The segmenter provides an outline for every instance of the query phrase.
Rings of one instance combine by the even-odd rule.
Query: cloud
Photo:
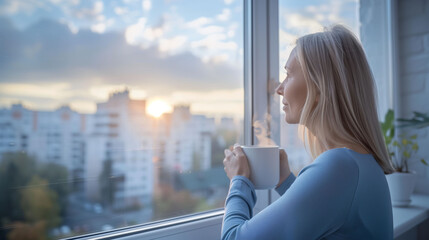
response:
[[[181,52],[174,55],[164,55],[156,46],[143,49],[139,46],[129,45],[123,33],[109,32],[98,34],[84,28],[73,34],[67,25],[47,20],[41,21],[22,31],[15,29],[7,20],[0,18],[0,38],[3,42],[0,46],[0,84],[30,84],[20,86],[38,86],[42,82],[47,85],[65,82],[69,84],[66,89],[58,90],[61,96],[65,96],[67,101],[90,101],[94,98],[89,89],[107,85],[126,85],[140,88],[146,92],[148,96],[168,95],[175,91],[210,91],[222,89],[237,88],[242,86],[242,70],[225,63],[204,62],[200,58],[189,52]],[[214,38],[209,38],[196,45],[205,46],[211,42],[217,44],[218,40],[226,39],[220,35]],[[16,85],[7,85],[8,98],[12,98],[18,93],[11,87]],[[175,38],[164,38],[177,44],[184,41],[183,36]],[[236,48],[236,44],[232,42],[217,47],[225,49]],[[30,101],[44,102],[37,96],[28,94]],[[46,94],[42,94],[55,100],[57,96]],[[170,48],[163,46],[163,50]]]
[[[79,0],[49,0],[51,3],[59,5],[59,4],[68,5],[76,5],[80,4],[81,1]]]
[[[101,33],[105,32],[106,28],[106,24],[102,23],[99,23],[92,25],[91,28],[92,31],[97,33]]]
[[[205,17],[200,17],[198,18],[193,20],[187,23],[186,24],[187,27],[192,29],[197,28],[199,28],[203,26],[212,22],[212,19]]]
[[[174,53],[180,51],[185,44],[187,40],[187,37],[182,35],[181,35],[170,38],[164,38],[160,39],[158,46],[159,51],[163,52]]]
[[[280,10],[281,15],[281,19],[280,25],[285,27],[285,30],[294,34],[303,35],[320,31],[322,31],[323,27],[338,23],[346,24],[352,26],[358,26],[355,21],[359,21],[355,18],[357,5],[356,1],[349,1],[331,0],[328,2],[317,5],[309,5],[298,11],[291,11],[284,8]],[[356,33],[359,29],[354,29]]]
[[[68,15],[69,14],[77,19],[90,20],[90,21],[97,20],[103,20],[101,19],[105,17],[102,14],[104,9],[104,5],[102,1],[97,1],[93,4],[92,8],[67,8],[63,9],[66,10]]]
[[[169,26],[165,17],[161,18],[159,22],[156,25],[152,26],[147,25],[147,19],[143,17],[138,19],[137,23],[133,24],[126,28],[125,33],[125,37],[128,43],[132,45],[138,45],[143,48],[148,48],[158,44],[158,42],[165,34],[169,27]]]
[[[300,36],[316,32],[322,31],[324,26],[328,26],[337,23],[342,23],[354,27],[354,32],[359,33],[359,26],[356,14],[357,2],[353,0],[351,1],[331,0],[328,2],[324,2],[323,4],[315,5],[309,5],[301,9],[292,11],[288,9],[282,8],[280,10],[280,28],[279,32],[280,48],[280,60],[281,67],[284,66],[291,51],[295,45],[296,39]]]
[[[199,48],[215,50],[237,50],[237,45],[238,44],[233,41],[222,41],[226,39],[226,35],[224,34],[211,34],[209,35],[203,39],[197,41],[193,41],[190,45],[194,48]]]
[[[70,87],[70,83],[63,82],[61,83],[40,83],[35,84],[27,83],[6,83],[0,82],[0,92],[2,96],[24,97],[28,97],[45,98],[54,99],[58,100],[66,98],[69,94],[66,90]]]
[[[279,32],[280,53],[280,66],[282,70],[292,50],[295,46],[296,40],[297,40],[299,36],[297,35],[292,34],[283,30],[284,29],[280,29]],[[282,79],[285,77],[283,73],[283,71],[280,79]]]
[[[236,30],[238,29],[239,25],[239,24],[235,22],[230,24],[229,25],[227,33],[227,36],[231,38],[235,36]]]
[[[156,24],[149,25],[147,18],[143,17],[131,25],[126,28],[125,35],[127,43],[146,49],[154,47],[164,54],[172,55],[182,52],[189,51],[200,58],[206,63],[218,63],[225,61],[234,64],[238,64],[238,57],[237,53],[238,45],[233,38],[239,25],[235,22],[231,22],[226,26],[211,24],[214,20],[210,18],[200,17],[187,22],[180,17],[173,14],[164,14]]]
[[[94,4],[94,11],[97,15],[97,13],[102,13],[104,8],[104,5],[102,1],[96,1]]]
[[[130,26],[125,30],[125,37],[127,42],[132,45],[137,45],[141,39],[142,37],[141,33],[144,32],[145,26],[147,21],[146,18],[143,17],[139,19],[137,23]]]
[[[243,102],[244,90],[241,88],[229,88],[231,89],[217,90],[204,92],[184,91],[176,91],[168,98],[168,102],[174,105],[188,104],[192,103],[192,107],[191,110],[196,113],[205,114],[222,113],[222,115],[227,115],[234,116],[241,119],[244,113]]]
[[[305,8],[306,12],[311,13],[309,14],[314,14],[316,19],[321,22],[340,22],[343,20],[340,16],[341,12],[343,8],[343,2],[334,0],[332,0],[328,3],[319,5],[310,5]]]
[[[284,21],[287,29],[289,29],[293,30],[297,32],[306,33],[304,34],[316,32],[323,30],[323,27],[321,23],[312,18],[303,16],[302,14],[296,13],[286,13],[288,14],[284,14]]]
[[[26,13],[30,13],[34,11],[35,9],[44,7],[45,5],[44,3],[36,0],[7,0],[2,3],[0,3],[0,15],[12,15],[23,12]]]
[[[71,33],[72,32],[74,34],[76,34],[79,30],[79,29],[74,23],[70,21],[71,22],[62,21],[62,23],[67,25]]]
[[[225,31],[224,27],[219,26],[215,25],[211,25],[209,26],[201,27],[197,29],[197,32],[204,35],[209,35],[219,33],[221,33]]]
[[[114,10],[115,13],[120,16],[128,13],[128,9],[124,7],[115,7]]]
[[[96,112],[96,104],[94,101],[86,100],[73,100],[67,103],[70,107],[71,109],[76,110],[77,110],[82,113],[86,113],[88,114]]]
[[[151,9],[152,5],[150,0],[143,0],[142,3],[142,7],[144,11],[149,11]]]
[[[233,0],[224,0],[224,3],[227,5],[229,5],[233,3],[235,1]]]
[[[220,21],[228,21],[230,18],[231,14],[231,10],[227,8],[223,9],[221,14],[217,15],[216,19],[217,18]]]
[[[90,28],[92,31],[100,34],[105,32],[107,28],[113,25],[115,20],[112,18],[113,19],[109,19],[106,21],[103,20],[96,23],[90,26],[92,27]],[[72,30],[71,30],[72,32],[74,31]],[[69,27],[70,29],[70,26]]]

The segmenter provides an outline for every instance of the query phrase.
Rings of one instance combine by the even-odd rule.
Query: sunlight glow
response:
[[[164,101],[160,100],[156,100],[149,103],[146,109],[146,112],[150,115],[157,118],[164,114],[164,113],[172,111],[172,107],[167,103]]]

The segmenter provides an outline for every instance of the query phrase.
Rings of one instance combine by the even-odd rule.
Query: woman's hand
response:
[[[229,149],[225,149],[225,157],[223,161],[224,167],[224,169],[229,179],[231,180],[234,176],[239,175],[249,178],[250,176],[250,166],[249,166],[247,158],[244,153],[241,147],[237,144],[235,144],[232,150],[232,151]]]
[[[288,161],[288,157],[284,149],[279,149],[280,159],[280,176],[279,181],[276,187],[280,186],[283,181],[288,178],[291,173]]]

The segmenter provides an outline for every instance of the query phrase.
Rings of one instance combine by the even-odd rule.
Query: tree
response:
[[[48,187],[48,182],[44,180],[37,176],[34,176],[30,182],[26,187],[22,189],[20,202],[21,208],[25,210],[25,220],[30,223],[44,222],[47,228],[52,228],[57,226],[60,222],[59,211],[60,209],[57,196],[55,192]]]
[[[3,154],[0,163],[0,230],[0,239],[5,239],[7,235],[9,239],[26,239],[25,235],[21,235],[23,230],[35,233],[32,239],[38,239],[38,237],[45,239],[50,228],[57,226],[60,222],[60,210],[65,208],[68,192],[67,172],[66,168],[57,164],[49,163],[38,163],[35,158],[22,152],[13,152]],[[6,226],[13,226],[9,233]],[[35,234],[42,231],[42,235]]]
[[[42,240],[46,239],[45,232],[45,226],[43,222],[38,222],[34,224],[25,223],[21,222],[18,222],[14,224],[13,230],[10,230],[12,231],[8,233],[8,240]]]
[[[8,153],[3,154],[0,164],[0,217],[1,222],[16,221],[21,221],[25,219],[23,210],[20,206],[20,199],[21,197],[19,189],[27,184],[36,173],[36,162],[34,158],[20,152]]]
[[[114,199],[115,186],[112,176],[113,172],[112,167],[112,160],[105,160],[103,163],[103,169],[99,177],[100,185],[100,195],[104,206],[109,206],[113,203]]]
[[[34,176],[27,186],[22,187],[20,190],[20,202],[19,200],[20,207],[24,212],[24,221],[17,221],[12,224],[12,230],[7,235],[9,240],[41,239],[47,239],[49,229],[56,227],[60,223],[59,210],[59,206],[56,193],[48,187],[47,181],[42,179],[38,176]]]
[[[203,160],[203,159],[200,152],[195,151],[193,152],[192,165],[192,169],[193,171],[197,171],[201,170],[201,163]]]
[[[154,200],[154,220],[159,219],[193,213],[198,206],[198,200],[192,197],[188,191],[176,191],[169,185],[164,184],[160,184],[159,189],[158,188],[159,193]]]
[[[50,184],[49,187],[51,189],[55,192],[58,197],[58,201],[60,208],[60,216],[64,217],[66,215],[66,211],[68,202],[68,196],[70,192],[70,185],[68,181],[68,173],[67,169],[63,166],[55,163],[40,163],[38,169],[38,174],[41,178],[46,180]]]

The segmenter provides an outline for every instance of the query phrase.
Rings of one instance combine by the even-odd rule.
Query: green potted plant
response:
[[[407,127],[411,127],[419,129],[427,127],[429,127],[429,113],[413,112],[414,116],[410,119],[401,118],[397,119],[397,121],[402,123],[402,124],[398,126],[401,128]]]
[[[411,202],[410,197],[414,189],[417,177],[415,172],[409,170],[409,163],[416,160],[415,155],[419,151],[419,146],[417,140],[417,135],[410,135],[406,133],[400,134],[396,137],[395,133],[394,114],[393,110],[389,110],[385,116],[384,122],[380,122],[384,138],[389,154],[392,165],[395,169],[395,172],[386,176],[391,194],[392,204],[393,206],[402,207],[408,206]],[[419,119],[415,119],[410,122],[411,119],[397,119],[406,123],[401,126],[409,127],[413,123],[418,123],[418,127],[422,125],[422,119],[420,116]],[[428,165],[424,159],[420,159],[421,164]]]

